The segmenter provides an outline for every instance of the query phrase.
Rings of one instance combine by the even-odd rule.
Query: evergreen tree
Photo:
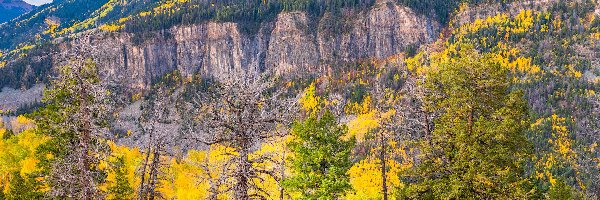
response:
[[[466,199],[506,199],[525,198],[528,191],[522,187],[527,183],[522,166],[529,154],[529,146],[525,135],[528,120],[526,103],[523,99],[523,95],[520,91],[509,92],[510,81],[506,70],[490,56],[480,54],[468,46],[462,46],[454,56],[443,56],[438,60],[432,59],[431,68],[423,85],[430,91],[426,98],[429,111],[441,111],[441,116],[436,120],[434,132],[422,144],[423,159],[416,171],[415,177],[410,177],[406,179],[414,181],[403,191],[401,198]]]
[[[344,140],[340,138],[347,134],[346,125],[339,125],[334,116],[330,111],[326,111],[319,119],[314,113],[304,121],[295,123],[292,128],[292,134],[295,140],[291,141],[288,145],[294,155],[291,161],[292,169],[296,174],[295,174],[284,181],[284,185],[289,191],[301,192],[304,199],[335,199],[344,194],[347,190],[351,189],[347,172],[352,165],[350,158],[351,152],[355,145],[355,138]]]
[[[114,164],[113,168],[115,176],[115,185],[108,188],[109,198],[110,199],[118,200],[122,200],[133,199],[134,190],[131,186],[127,178],[127,171],[124,159],[123,157],[117,157],[115,162],[111,164]]]
[[[58,198],[95,199],[101,194],[97,186],[103,181],[104,173],[98,168],[98,164],[107,154],[108,148],[101,136],[106,135],[106,119],[111,107],[108,96],[111,92],[105,91],[98,78],[96,65],[90,60],[81,59],[61,68],[59,76],[54,80],[50,90],[45,91],[43,102],[48,105],[33,114],[37,128],[38,134],[48,136],[49,140],[37,148],[36,155],[40,161],[37,165],[40,169],[31,175],[40,180],[43,187],[49,187],[48,196]]]

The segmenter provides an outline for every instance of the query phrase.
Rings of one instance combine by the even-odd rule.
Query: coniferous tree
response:
[[[468,46],[461,46],[461,50],[449,59],[441,58],[429,71],[424,86],[430,91],[425,100],[430,102],[428,110],[441,110],[441,117],[437,119],[431,137],[425,140],[422,147],[423,158],[413,177],[406,178],[413,181],[401,194],[401,198],[465,199],[504,199],[527,198],[527,189],[522,187],[527,182],[522,166],[529,154],[528,150],[529,144],[525,136],[528,121],[526,103],[521,92],[510,92],[510,82],[506,69],[502,67],[489,56],[480,54]]]
[[[305,120],[300,122],[296,122],[292,127],[292,135],[295,139],[288,144],[294,156],[291,161],[292,171],[296,173],[284,181],[284,185],[289,191],[302,193],[303,199],[335,199],[340,197],[347,191],[351,189],[347,172],[351,168],[352,164],[350,157],[352,150],[355,145],[355,141],[354,137],[345,140],[340,138],[347,134],[347,127],[344,125],[339,125],[335,117],[330,111],[326,111],[320,118],[313,114]]]
[[[111,197],[107,199],[122,200],[133,199],[134,190],[130,184],[127,178],[127,171],[124,158],[122,157],[117,157],[115,162],[111,163],[113,166],[112,170],[115,175],[115,185],[108,188],[108,193],[111,194]]]
[[[111,107],[109,98],[110,92],[106,91],[98,78],[96,65],[90,60],[72,61],[68,66],[60,68],[60,74],[53,82],[53,87],[45,92],[43,102],[48,104],[33,115],[39,134],[49,136],[50,140],[39,146],[36,153],[39,160],[38,166],[39,170],[32,175],[39,180],[43,180],[39,186],[45,185],[50,188],[48,195],[55,198],[95,199],[102,193],[97,188],[104,178],[104,174],[97,164],[107,155],[108,148],[104,141],[101,137],[107,133],[106,120]]]

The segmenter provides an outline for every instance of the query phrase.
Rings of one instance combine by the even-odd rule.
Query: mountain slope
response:
[[[465,153],[460,168],[433,168],[449,175],[464,173],[463,169],[476,169],[486,164],[514,165],[524,169],[512,172],[525,182],[513,185],[509,189],[523,189],[523,199],[562,199],[551,195],[569,195],[563,199],[598,199],[600,195],[600,149],[596,148],[600,140],[600,18],[598,4],[589,0],[469,1],[475,4],[444,1],[449,4],[431,3],[440,1],[408,1],[378,0],[374,1],[298,0],[267,1],[257,0],[212,2],[204,0],[124,1],[110,0],[85,11],[88,15],[71,18],[55,16],[54,7],[30,18],[43,18],[46,25],[38,37],[23,36],[24,44],[12,46],[18,49],[7,53],[5,67],[0,69],[0,85],[26,89],[44,82],[60,67],[84,60],[91,66],[97,66],[101,81],[110,91],[97,94],[113,95],[118,108],[110,116],[110,133],[105,137],[122,145],[145,148],[152,144],[153,131],[159,133],[166,157],[181,155],[189,149],[202,150],[209,149],[201,142],[215,132],[206,131],[190,140],[194,130],[183,130],[188,125],[195,129],[193,122],[179,119],[198,119],[194,109],[203,112],[204,104],[188,107],[196,94],[202,96],[218,80],[254,78],[266,72],[278,81],[275,85],[296,98],[307,88],[302,101],[329,106],[359,141],[352,152],[358,168],[375,152],[373,137],[389,137],[393,151],[391,160],[402,164],[390,166],[390,178],[394,178],[393,192],[428,194],[428,188],[407,188],[425,178],[440,179],[437,171],[430,176],[412,175],[405,170],[419,166],[421,141],[436,146],[436,140],[429,140],[432,134],[449,131],[439,141],[464,140],[458,146],[448,145],[450,151],[480,152],[465,144],[477,143],[476,148],[501,147],[484,155]],[[494,178],[504,178],[510,168],[498,168],[497,172],[466,177],[478,186],[460,186],[459,190],[476,188],[471,192],[487,194],[486,188],[496,188]],[[506,130],[519,123],[518,133],[527,136],[514,143],[530,152],[523,156],[505,152]],[[375,196],[361,193],[374,185],[373,173],[354,172],[352,179],[365,173],[365,180],[351,183],[357,188],[356,200]],[[451,156],[441,154],[431,157],[441,164],[454,161]],[[445,192],[448,185],[460,185],[463,176],[456,181],[442,182],[438,187]],[[398,115],[398,121],[386,122],[381,113],[388,109],[387,115]],[[389,133],[374,134],[379,126],[391,127]],[[143,120],[156,120],[148,133]],[[59,8],[78,1],[63,1],[53,5]],[[454,107],[451,117],[443,117],[449,105]],[[427,11],[415,10],[422,6],[417,2],[428,2]],[[500,107],[498,97],[510,93]],[[520,113],[518,118],[505,117],[513,111]],[[449,12],[437,10],[441,5],[448,5]],[[485,68],[486,73],[475,72],[471,68]],[[496,162],[485,162],[502,153]],[[283,144],[272,151],[286,149]],[[16,97],[17,90],[7,90]],[[378,195],[379,187],[370,192]],[[453,70],[441,70],[450,65]],[[506,120],[506,125],[495,125]],[[445,102],[431,107],[436,102]]]
[[[0,24],[11,20],[21,15],[34,9],[34,6],[31,5],[21,0],[0,0]]]

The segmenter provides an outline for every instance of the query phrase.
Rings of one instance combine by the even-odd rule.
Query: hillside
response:
[[[3,0],[1,1],[0,2],[0,14],[0,24],[11,20],[27,12],[31,11],[31,10],[35,7],[21,0]]]
[[[0,124],[0,189],[0,198],[153,199],[445,199],[599,199],[600,185],[600,54],[600,3],[589,0],[566,1],[550,0],[415,1],[411,0],[224,0],[61,0],[39,7],[0,26],[0,108],[5,122]]]

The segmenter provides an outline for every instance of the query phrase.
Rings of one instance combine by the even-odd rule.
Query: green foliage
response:
[[[166,29],[175,25],[186,24],[196,24],[205,22],[210,20],[223,22],[226,21],[234,21],[240,23],[240,28],[242,32],[249,33],[254,33],[258,30],[258,26],[264,21],[272,20],[279,13],[285,11],[306,11],[313,16],[321,16],[326,12],[338,12],[345,8],[366,8],[372,6],[375,0],[271,0],[267,1],[261,0],[248,0],[243,2],[231,0],[216,1],[196,0],[187,0],[185,1],[175,2],[176,10],[172,5],[166,6],[162,9],[154,10],[153,14],[133,16],[125,25],[125,30],[129,32],[142,32],[156,30]]]
[[[410,198],[459,199],[506,199],[525,198],[528,191],[520,186],[527,182],[522,166],[529,156],[529,147],[525,135],[527,128],[527,107],[521,92],[507,92],[510,84],[506,70],[487,55],[482,55],[467,46],[463,46],[458,54],[449,61],[441,60],[436,69],[431,69],[424,84],[427,89],[431,91],[427,96],[428,109],[432,111],[441,110],[441,117],[436,120],[435,127],[430,139],[423,142],[422,149],[425,157],[411,178],[415,181],[406,188],[403,195]]]
[[[46,20],[50,18],[60,19],[61,22],[60,27],[64,28],[69,26],[90,16],[92,12],[99,8],[109,0],[65,0],[63,1],[58,1],[38,7],[33,10],[32,11],[20,16],[6,25],[0,27],[0,38],[3,38],[0,42],[0,49],[10,49],[21,43],[32,42],[36,40],[35,36],[40,34],[47,29]]]
[[[4,67],[0,67],[0,88],[9,87],[17,89],[24,88],[29,88],[38,83],[44,83],[48,81],[48,76],[52,68],[52,58],[45,56],[56,50],[55,45],[49,43],[45,43],[25,52],[21,55],[17,55],[22,58],[16,59],[11,64]],[[0,55],[0,64],[4,59]]]
[[[568,200],[575,199],[575,197],[570,186],[565,183],[564,181],[560,180],[558,180],[554,186],[550,187],[550,189],[546,197],[547,199],[560,200]]]
[[[40,183],[34,179],[29,177],[22,177],[17,171],[12,174],[13,179],[10,181],[10,185],[8,193],[4,199],[10,200],[33,199],[43,199],[43,192],[39,191]],[[0,196],[0,199],[3,199],[2,196]]]
[[[0,6],[0,13],[4,13],[0,16],[0,23],[4,23],[11,20],[28,11],[29,10],[25,7],[10,7],[10,6],[6,8],[4,6]]]
[[[292,136],[295,138],[288,145],[294,155],[291,161],[292,169],[295,174],[284,181],[284,185],[288,190],[302,193],[302,199],[335,199],[340,197],[347,191],[351,189],[347,172],[351,167],[350,155],[355,143],[355,138],[345,140],[341,139],[347,132],[347,127],[343,125],[338,125],[334,116],[331,112],[327,111],[319,118],[313,114],[304,121],[295,123],[292,128]]]
[[[126,167],[124,157],[117,157],[115,162],[111,164],[114,166],[111,169],[115,176],[115,181],[116,183],[112,186],[108,188],[108,193],[112,196],[114,200],[122,200],[133,199],[134,190],[131,185],[127,177],[128,172]]]
[[[106,92],[97,88],[99,82],[96,65],[90,60],[85,60],[60,68],[60,75],[53,81],[52,88],[45,92],[43,101],[46,106],[32,114],[36,124],[38,134],[49,137],[48,141],[37,148],[36,154],[39,161],[37,165],[38,169],[32,175],[40,180],[46,186],[53,190],[53,196],[59,198],[65,198],[69,196],[81,197],[95,195],[97,189],[92,186],[101,182],[104,178],[103,172],[98,167],[99,160],[106,155],[107,147],[103,139],[99,137],[98,129],[103,126],[102,121],[105,109],[109,109],[104,103]],[[63,179],[64,176],[72,178]],[[66,189],[67,184],[69,189]]]

